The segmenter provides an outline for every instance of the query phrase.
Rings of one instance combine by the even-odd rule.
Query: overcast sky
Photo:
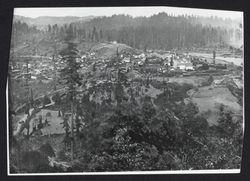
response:
[[[157,6],[153,7],[93,7],[63,8],[14,8],[14,14],[34,18],[40,16],[77,16],[81,17],[86,16],[111,16],[115,14],[123,14],[130,15],[134,17],[139,16],[150,16],[154,14],[158,14],[160,12],[165,12],[169,14],[177,15],[186,14],[191,15],[191,14],[195,15],[206,16],[216,16],[224,18],[229,18],[234,19],[243,18],[243,12],[235,11],[227,11],[202,9],[190,8],[182,8],[168,7]]]

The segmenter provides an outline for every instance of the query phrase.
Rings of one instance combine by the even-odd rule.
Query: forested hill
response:
[[[214,17],[210,17],[184,16],[171,16],[165,13],[160,13],[150,17],[142,17],[134,18],[130,16],[120,15],[115,15],[111,17],[99,17],[87,22],[75,24],[79,29],[84,29],[88,32],[95,31],[99,32],[99,36],[103,36],[104,31],[107,40],[116,40],[119,42],[124,43],[136,48],[142,49],[146,48],[159,49],[166,49],[187,47],[196,46],[207,46],[219,44],[226,44],[232,41],[240,41],[242,37],[240,22],[229,20],[231,19],[223,19]],[[88,34],[85,36],[89,36],[92,34]],[[99,38],[97,34],[96,38]]]
[[[181,23],[184,21],[194,24],[201,24],[204,26],[208,26],[226,28],[233,28],[237,26],[241,23],[242,23],[240,19],[235,19],[233,20],[229,18],[225,19],[215,16],[208,17],[189,15],[174,16],[166,13],[162,12],[149,17],[137,17],[133,18],[132,16],[126,15],[114,15],[110,17],[97,17],[95,18],[91,21],[85,23],[85,24],[97,26],[101,26],[105,28],[107,28],[111,26],[109,25],[115,26],[114,29],[126,26],[134,26],[147,25],[151,23],[152,26],[175,23]]]
[[[61,17],[45,16],[41,16],[36,18],[32,18],[16,15],[15,15],[13,19],[15,23],[19,21],[27,24],[30,26],[35,26],[40,29],[47,29],[48,24],[49,25],[53,25],[56,24],[60,26],[63,26],[61,25],[82,21],[80,22],[88,21],[94,18],[94,16],[79,17],[75,16],[67,16]]]
[[[242,43],[242,25],[240,21],[236,20],[217,18],[219,17],[208,17],[188,16],[184,15],[180,16],[173,16],[166,13],[160,13],[149,17],[138,17],[134,18],[127,15],[114,15],[110,17],[97,17],[87,21],[83,20],[75,19],[75,21],[66,19],[63,21],[74,27],[74,32],[76,37],[79,41],[92,42],[115,41],[126,44],[137,49],[164,49],[169,50],[175,48],[207,47],[235,45],[237,44],[241,47]],[[66,26],[62,26],[61,22],[53,18],[49,18],[51,23],[44,28],[46,33],[52,34],[56,37],[61,37],[65,33],[63,33]],[[14,22],[14,28],[19,22]]]

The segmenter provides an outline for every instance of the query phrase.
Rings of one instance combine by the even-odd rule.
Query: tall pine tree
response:
[[[67,30],[65,39],[64,39],[66,46],[60,53],[62,57],[62,61],[65,63],[65,67],[62,69],[60,73],[61,77],[64,81],[63,81],[68,91],[67,93],[69,96],[71,104],[71,137],[72,135],[71,142],[71,160],[75,159],[74,158],[74,119],[76,100],[76,90],[79,85],[81,85],[81,79],[79,74],[78,71],[80,67],[78,62],[76,61],[79,57],[78,53],[77,46],[74,42],[75,36],[74,38],[74,33],[72,25],[70,25]]]

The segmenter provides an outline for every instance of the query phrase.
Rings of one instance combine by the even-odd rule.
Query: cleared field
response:
[[[203,82],[207,80],[208,76],[201,76],[199,77],[195,76],[191,76],[189,77],[179,77],[179,78],[177,77],[169,78],[169,82],[175,82],[181,84],[187,83],[188,84],[193,84],[194,86],[198,86]]]
[[[134,54],[135,50],[127,45],[119,43],[100,43],[96,45],[91,48],[91,51],[96,52],[96,53],[99,57],[108,58],[112,58],[110,57],[116,56],[117,52],[117,48],[119,53],[122,52],[127,52],[131,53],[133,52]]]
[[[197,92],[193,92],[191,96],[191,100],[195,103],[196,103],[199,109],[200,113],[205,115],[210,125],[215,124],[218,118],[218,109],[221,104],[224,104],[228,110],[230,110],[235,114],[242,114],[242,108],[237,102],[237,98],[233,96],[231,92],[225,87],[218,87],[209,86],[205,87],[201,87]]]
[[[185,84],[185,83],[194,85],[195,86],[199,86],[200,84],[208,79],[208,76],[191,76],[187,77],[172,77],[164,78],[167,80],[168,78],[168,82],[175,82],[179,84]],[[160,81],[164,80],[163,79],[162,77],[153,77],[152,79]]]
[[[44,124],[45,120],[46,118],[47,120],[49,125],[44,127],[40,130],[42,134],[42,136],[57,134],[64,134],[65,132],[63,128],[63,125],[61,124],[63,121],[62,117],[58,117],[58,111],[54,111],[47,109],[43,109],[39,112],[38,112],[34,118],[32,118],[29,124],[30,124],[30,134],[33,130],[33,124],[38,125],[39,123],[39,116],[42,116],[42,121]],[[26,133],[26,128],[24,131],[25,135]],[[49,112],[51,116],[46,115],[48,114]]]

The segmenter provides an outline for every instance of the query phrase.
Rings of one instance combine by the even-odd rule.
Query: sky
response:
[[[160,12],[165,12],[169,14],[178,15],[186,14],[189,15],[209,16],[216,16],[224,18],[229,18],[234,19],[243,18],[243,12],[237,11],[214,10],[205,9],[187,8],[182,8],[162,6],[156,6],[152,7],[89,7],[55,8],[14,8],[14,15],[19,15],[34,18],[41,16],[77,16],[81,17],[88,16],[111,16],[115,14],[123,14],[130,15],[134,17],[140,16],[144,16],[148,17],[154,14],[158,14]]]

